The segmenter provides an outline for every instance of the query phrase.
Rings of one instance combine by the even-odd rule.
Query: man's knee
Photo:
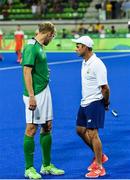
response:
[[[98,136],[98,132],[97,129],[87,129],[87,134],[91,140],[92,140]]]
[[[76,129],[77,133],[80,137],[83,137],[85,135],[86,129],[87,128],[81,127],[78,126]]]
[[[43,124],[41,129],[41,133],[46,133],[51,132],[52,126],[52,121],[48,121],[48,122],[45,123],[47,124]]]
[[[47,126],[46,131],[49,132],[52,130],[52,123],[48,123]]]
[[[26,130],[25,134],[26,132],[26,135],[30,136],[34,136],[36,133],[37,129],[37,125],[31,124],[27,124]]]

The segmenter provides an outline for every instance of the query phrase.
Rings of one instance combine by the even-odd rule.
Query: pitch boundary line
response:
[[[57,65],[62,64],[75,63],[80,62],[83,60],[81,59],[72,59],[74,60],[69,60],[61,61],[57,62],[59,61],[48,63],[48,65]],[[110,59],[114,58],[125,57],[130,56],[130,54],[121,54],[119,55],[114,55],[99,57],[102,59]],[[11,67],[6,67],[0,68],[0,71],[11,70],[23,68],[20,66],[9,66]]]

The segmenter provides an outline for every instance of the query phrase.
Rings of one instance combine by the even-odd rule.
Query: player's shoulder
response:
[[[102,60],[97,56],[95,54],[95,64],[100,65],[104,64]]]
[[[103,67],[103,69],[106,68],[104,63],[103,62],[100,58],[96,56],[94,63],[95,61],[95,65],[94,65],[96,69],[101,70]]]
[[[37,46],[35,46],[36,42],[36,40],[34,39],[29,39],[27,42],[27,43],[24,48],[24,51],[22,52],[26,53],[30,51],[34,53],[36,53],[37,49]]]
[[[29,39],[27,43],[27,45],[35,45],[36,44],[36,40],[34,39]]]

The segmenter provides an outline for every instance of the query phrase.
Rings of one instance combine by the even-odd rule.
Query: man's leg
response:
[[[37,128],[37,126],[33,124],[27,124],[24,138],[24,154],[25,158],[26,168],[27,169],[33,166],[33,157],[35,146],[34,140],[34,136],[36,132]]]
[[[18,53],[18,58],[19,62],[21,62],[22,54],[21,55],[21,50],[19,50]]]
[[[85,177],[92,178],[96,178],[100,176],[104,176],[106,173],[105,169],[102,165],[102,144],[100,139],[98,135],[98,130],[96,129],[88,129],[87,132],[88,130],[88,135],[92,144],[95,156],[95,160],[91,166],[92,168],[90,172],[85,175]]]
[[[22,58],[21,51],[22,50],[18,50],[16,51],[17,57],[17,62],[21,62],[21,56]]]
[[[52,140],[51,131],[52,123],[51,121],[47,121],[46,124],[43,125],[41,129],[40,140],[41,147],[42,151],[42,157],[43,161],[40,172],[43,174],[61,175],[64,174],[64,170],[59,169],[57,168],[52,164],[51,163],[51,150]]]
[[[40,143],[42,152],[43,166],[49,166],[51,161],[51,152],[52,138],[51,133],[52,123],[51,121],[47,121],[46,124],[42,125],[40,136]]]
[[[89,136],[90,142],[92,144],[93,150],[95,154],[95,159],[96,163],[100,166],[102,166],[102,144],[98,134],[98,130],[96,129],[87,129],[86,134],[85,132],[85,136]]]
[[[77,123],[76,121],[77,125],[77,128],[76,126],[77,133],[82,139],[85,143],[85,144],[89,146],[92,151],[93,151],[93,149],[92,145],[90,141],[90,139],[86,132],[87,128],[86,130],[86,124],[87,126],[86,121],[86,115],[85,108],[84,108],[80,106],[78,111],[77,118]]]
[[[93,151],[94,151],[93,148],[90,137],[89,136],[88,132],[86,128],[86,127],[77,126],[77,134],[80,136],[87,146],[89,146],[89,148]]]
[[[40,179],[41,177],[42,176],[38,173],[36,171],[33,166],[34,166],[33,163],[34,153],[35,145],[34,140],[34,136],[36,132],[37,128],[37,125],[31,124],[27,124],[24,138],[24,150],[25,164],[26,168],[25,173],[25,177],[27,177],[31,179]]]
[[[94,158],[92,163],[88,168],[88,170],[92,170],[92,169],[95,165],[95,161],[97,164],[101,164],[100,165],[108,160],[108,157],[104,154],[102,154],[102,146],[100,138],[99,138],[97,129],[86,129],[85,127],[77,126],[77,132],[78,134],[89,148],[94,152],[95,156],[95,158]]]

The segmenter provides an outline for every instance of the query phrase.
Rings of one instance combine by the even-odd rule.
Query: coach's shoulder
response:
[[[29,45],[34,45],[36,42],[36,40],[34,39],[29,39],[27,43],[28,45],[31,44]]]

